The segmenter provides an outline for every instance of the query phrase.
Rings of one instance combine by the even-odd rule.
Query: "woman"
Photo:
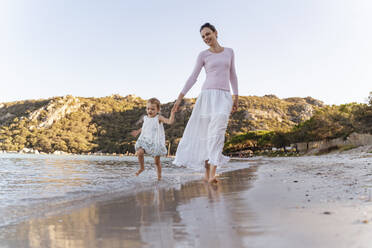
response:
[[[173,163],[177,165],[183,165],[195,168],[201,168],[204,163],[205,169],[205,180],[209,182],[217,182],[215,174],[217,166],[221,166],[228,161],[228,157],[222,156],[222,151],[224,144],[225,133],[227,126],[231,110],[236,111],[238,104],[238,85],[234,62],[234,54],[232,48],[222,47],[217,40],[217,31],[213,25],[206,23],[200,27],[200,33],[203,40],[210,48],[200,52],[194,69],[181,92],[174,106],[175,110],[177,111],[182,99],[195,83],[203,66],[206,72],[206,79],[203,85],[202,90],[196,101],[193,111],[185,129],[183,136],[178,146],[175,159]],[[233,102],[230,92],[230,81],[234,97]]]

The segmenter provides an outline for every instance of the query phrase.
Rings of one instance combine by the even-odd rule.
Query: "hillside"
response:
[[[48,153],[58,151],[73,153],[103,152],[118,153],[134,152],[134,146],[135,138],[129,135],[130,131],[140,127],[141,116],[145,114],[146,100],[132,95],[125,96],[115,95],[99,98],[88,98],[69,96],[37,100],[28,100],[4,103],[0,103],[0,150],[18,151],[24,148],[31,148]],[[304,98],[294,98],[280,99],[273,95],[268,95],[263,97],[251,96],[245,96],[239,97],[239,110],[231,116],[226,136],[229,139],[235,135],[252,131],[263,130],[287,132],[300,123],[310,119],[315,111],[324,106],[322,102],[310,97]],[[171,126],[165,125],[167,143],[171,142],[171,153],[174,153],[178,143],[195,103],[195,99],[185,99],[179,111],[176,115],[176,122]],[[162,104],[162,114],[168,116],[173,103]]]
[[[312,111],[312,115],[309,119],[301,121],[289,130],[285,130],[257,131],[249,131],[241,134],[235,135],[226,141],[224,152],[231,153],[239,152],[243,150],[258,151],[266,150],[275,147],[285,148],[291,144],[300,143],[306,143],[318,141],[328,141],[340,138],[345,141],[352,133],[365,134],[372,134],[372,91],[369,96],[369,104],[353,103],[319,107]]]

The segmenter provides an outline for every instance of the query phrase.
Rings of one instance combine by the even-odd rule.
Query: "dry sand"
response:
[[[252,167],[222,174],[218,185],[214,186],[198,181],[191,182],[181,185],[177,188],[165,188],[155,184],[154,190],[135,193],[131,196],[96,203],[60,215],[34,219],[0,229],[0,247],[87,247],[91,248],[100,247],[232,247],[318,247],[359,248],[372,246],[372,203],[371,199],[372,179],[372,153],[351,153],[291,158],[257,158],[245,161]]]

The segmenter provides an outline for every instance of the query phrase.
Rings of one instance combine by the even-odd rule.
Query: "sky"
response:
[[[199,35],[199,27],[206,22],[214,24],[218,31],[218,40],[221,45],[233,48],[235,53],[235,63],[239,85],[239,96],[274,94],[280,98],[310,96],[329,104],[340,104],[352,102],[365,103],[372,88],[372,0],[221,0],[186,1],[168,0],[147,1],[141,0],[132,1],[114,0],[101,1],[95,0],[0,0],[0,102],[47,98],[66,95],[86,97],[100,97],[116,94],[124,95],[133,94],[145,99],[156,97],[163,103],[175,100],[192,71],[199,52],[208,48]],[[196,97],[200,92],[205,76],[204,69],[193,87],[185,97]]]

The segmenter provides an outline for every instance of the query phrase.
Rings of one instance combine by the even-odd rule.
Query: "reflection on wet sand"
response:
[[[17,225],[0,229],[0,247],[66,247],[70,248],[81,247],[209,247],[244,247],[247,238],[251,235],[259,235],[261,231],[255,220],[255,214],[250,211],[249,202],[245,199],[244,195],[251,186],[257,167],[250,168],[221,174],[221,182],[217,185],[212,185],[199,181],[182,184],[179,189],[171,188],[163,188],[159,185],[155,186],[153,190],[137,193],[131,196],[104,202],[100,202],[64,215],[50,217],[31,220]]]

